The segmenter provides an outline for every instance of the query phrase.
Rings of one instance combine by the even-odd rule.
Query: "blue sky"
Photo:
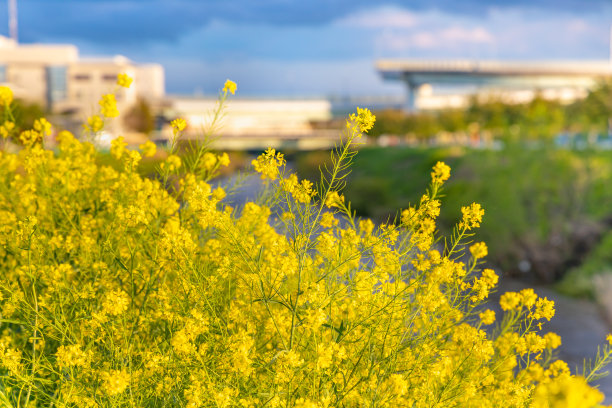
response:
[[[122,54],[138,62],[158,62],[165,66],[167,90],[172,93],[215,93],[227,77],[236,80],[241,95],[271,95],[300,96],[398,94],[403,91],[399,83],[384,83],[374,70],[374,62],[380,58],[466,58],[531,60],[608,59],[612,5],[606,0],[533,0],[512,1],[494,0],[415,0],[409,1],[315,0],[19,0],[19,33],[21,42],[72,43],[77,45],[85,56]],[[6,7],[0,5],[0,35],[8,35]]]

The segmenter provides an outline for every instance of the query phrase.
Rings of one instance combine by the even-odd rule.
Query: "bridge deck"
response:
[[[498,61],[488,60],[484,61],[470,60],[381,60],[376,63],[377,69],[385,79],[399,79],[403,76],[413,74],[430,75],[434,74],[468,76],[574,76],[605,77],[612,76],[612,64],[608,61]]]

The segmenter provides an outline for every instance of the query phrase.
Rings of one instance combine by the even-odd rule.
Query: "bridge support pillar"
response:
[[[416,83],[408,78],[406,78],[405,81],[407,93],[406,96],[406,100],[404,108],[405,112],[412,113],[417,111],[417,100],[420,88],[421,88],[422,84]]]

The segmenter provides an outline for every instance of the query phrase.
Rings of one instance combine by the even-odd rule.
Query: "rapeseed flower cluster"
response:
[[[117,83],[120,87],[129,88],[134,80],[130,76],[125,73],[120,73],[117,78]]]
[[[328,208],[339,207],[343,205],[344,201],[344,197],[343,195],[339,195],[337,191],[330,191],[327,195],[326,199],[325,204]]]
[[[155,143],[149,140],[139,146],[139,148],[142,152],[143,157],[154,157],[157,151],[157,147]]]
[[[261,179],[266,179],[275,180],[280,173],[280,168],[286,164],[283,153],[278,152],[278,154],[274,148],[268,148],[265,152],[256,159],[252,160],[252,164],[255,170],[256,171],[261,174]]]
[[[488,249],[485,243],[483,242],[478,242],[480,243],[476,243],[469,247],[469,250],[471,254],[474,259],[480,259],[485,258],[488,254]]]
[[[451,170],[449,166],[442,162],[437,162],[433,169],[431,173],[432,180],[435,184],[440,183],[440,184],[446,181],[450,178],[450,170]]]
[[[484,211],[478,203],[474,203],[467,207],[462,207],[461,210],[463,216],[462,220],[459,224],[459,227],[468,230],[479,227],[483,217]]]
[[[60,368],[65,368],[73,366],[84,367],[89,364],[90,353],[83,352],[79,345],[70,345],[66,346],[63,345],[59,346],[55,355]]]
[[[9,87],[5,86],[0,86],[0,106],[4,107],[8,107],[11,103],[13,100],[13,93],[11,89]]]
[[[87,123],[83,125],[85,130],[90,132],[92,133],[96,133],[102,130],[104,126],[104,122],[102,118],[98,115],[92,115],[87,119]]]
[[[116,98],[114,94],[104,94],[99,102],[101,110],[101,114],[105,117],[110,118],[114,118],[119,116],[119,112],[117,108],[117,103]]]
[[[15,123],[11,121],[6,121],[1,125],[0,126],[0,135],[3,139],[7,139],[8,138],[12,135],[13,131],[15,128]]]
[[[176,118],[178,119],[174,119],[171,123],[171,126],[175,135],[182,131],[186,128],[186,122],[185,120],[181,118]]]
[[[308,203],[315,194],[316,196],[316,192],[313,188],[313,184],[308,180],[303,180],[299,182],[297,177],[294,173],[288,177],[282,180],[281,185],[284,190],[292,194],[293,198],[300,203]]]
[[[360,132],[366,132],[372,129],[374,125],[376,119],[375,115],[373,115],[369,109],[365,108],[364,109],[357,107],[357,113],[350,114],[350,120],[359,127]]]
[[[31,147],[36,144],[42,142],[43,136],[41,133],[35,130],[26,130],[22,132],[21,132],[19,136],[19,141],[26,147]]]
[[[225,83],[223,88],[223,92],[226,93],[228,92],[234,95],[237,89],[237,84],[234,82],[228,79]]]
[[[499,281],[495,271],[478,267],[487,251],[485,243],[470,244],[474,229],[481,223],[484,212],[477,204],[466,206],[454,234],[440,247],[435,222],[440,213],[439,193],[451,170],[441,162],[433,168],[431,187],[418,204],[403,211],[397,224],[376,225],[368,219],[357,220],[340,191],[353,147],[374,119],[361,111],[351,119],[321,183],[315,184],[287,172],[283,155],[270,148],[251,163],[268,183],[258,202],[232,203],[223,189],[210,182],[230,157],[200,149],[191,157],[181,157],[173,151],[161,165],[159,178],[144,178],[136,171],[141,155],[116,137],[110,152],[121,166],[98,165],[94,147],[65,131],[57,134],[58,152],[45,151],[40,143],[26,143],[19,153],[0,152],[0,401],[10,407],[361,407],[595,407],[604,397],[587,383],[597,372],[572,375],[564,362],[554,359],[553,352],[562,342],[556,334],[539,335],[537,326],[554,316],[554,303],[528,290],[501,296],[502,317],[482,305]],[[155,153],[155,145],[145,143],[140,147],[145,157]],[[38,137],[49,130],[42,119],[33,131]],[[610,346],[605,346],[600,361],[610,359]]]

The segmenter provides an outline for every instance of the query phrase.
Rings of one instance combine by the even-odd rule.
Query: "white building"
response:
[[[230,98],[225,108],[223,116],[213,136],[215,147],[226,149],[246,149],[266,147],[294,146],[302,148],[319,148],[332,146],[339,137],[339,133],[336,129],[331,131],[317,128],[317,123],[329,121],[332,117],[332,107],[330,101],[323,99],[264,99]],[[164,114],[168,117],[182,117],[189,123],[184,136],[189,139],[196,139],[202,137],[210,127],[217,100],[212,98],[169,97],[168,102],[168,111]],[[162,138],[171,138],[171,130],[168,128]]]
[[[116,92],[119,110],[123,112],[135,103],[139,97],[154,103],[162,99],[165,93],[163,67],[158,64],[135,64],[124,56],[90,59],[79,58],[78,49],[73,45],[19,44],[13,40],[0,35],[0,83],[11,87],[16,97],[28,102],[40,103],[53,113],[68,113],[89,115],[97,111],[98,107],[97,103],[102,94]],[[116,87],[116,78],[119,73],[126,73],[135,79],[130,89]]]

